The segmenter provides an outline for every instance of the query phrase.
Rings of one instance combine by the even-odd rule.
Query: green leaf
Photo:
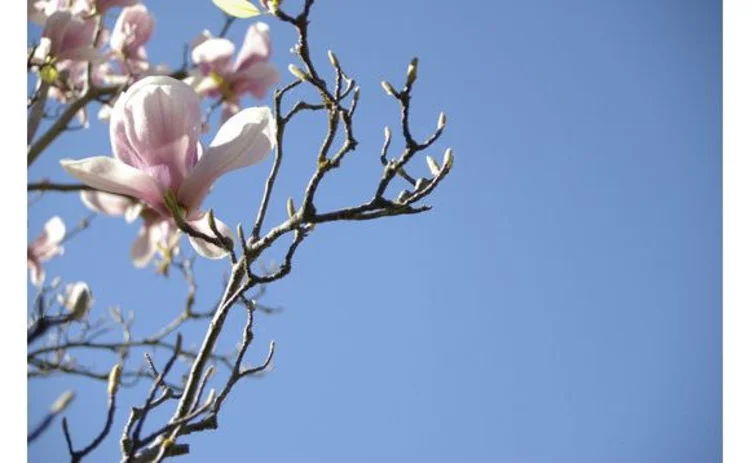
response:
[[[247,0],[212,0],[213,3],[220,9],[228,15],[244,19],[263,14],[260,10]]]

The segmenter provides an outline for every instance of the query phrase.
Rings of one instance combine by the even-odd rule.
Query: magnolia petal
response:
[[[235,48],[234,44],[229,40],[224,38],[211,38],[204,41],[195,47],[192,52],[192,58],[195,63],[199,65],[202,73],[206,75],[212,71],[222,74],[226,73],[231,70],[231,61]]]
[[[126,223],[131,223],[135,221],[141,214],[144,208],[143,203],[139,202],[131,202],[129,206],[126,209],[124,214]]]
[[[66,232],[66,228],[62,219],[58,216],[54,216],[45,223],[44,228],[44,235],[47,243],[51,243],[58,244],[64,239]]]
[[[277,69],[271,63],[261,62],[257,62],[252,67],[234,74],[231,81],[232,88],[236,94],[241,95],[245,93],[251,93],[256,99],[263,99],[271,87],[280,81],[280,75]]]
[[[200,239],[189,236],[189,241],[198,254],[209,259],[219,259],[224,257],[228,254],[224,249]],[[199,218],[192,220],[188,220],[187,223],[197,230],[209,236],[214,237],[215,235],[209,224],[208,213],[203,213]],[[222,235],[231,239],[232,235],[231,229],[224,223],[217,219],[215,219],[217,229]]]
[[[45,279],[45,272],[43,268],[40,263],[33,261],[29,260],[28,265],[30,272],[30,280],[34,286],[40,287]]]
[[[234,69],[236,71],[244,70],[259,62],[267,62],[271,53],[271,44],[270,29],[268,25],[262,22],[258,22],[250,26],[247,31],[242,47],[240,49]]]
[[[133,204],[133,200],[127,197],[96,191],[82,191],[80,196],[82,201],[86,207],[95,212],[111,216],[121,216],[125,214],[129,207]]]
[[[158,209],[163,205],[163,193],[154,179],[145,173],[114,158],[99,156],[76,161],[68,159],[64,159],[59,162],[66,171],[80,180],[87,185],[102,191],[129,196],[142,200]]]
[[[177,195],[179,202],[189,210],[197,209],[215,180],[225,173],[260,162],[266,157],[274,146],[275,132],[275,124],[270,108],[266,107],[255,107],[242,110],[222,125],[213,141],[180,188]]]
[[[136,267],[141,268],[146,267],[156,252],[155,241],[151,237],[151,229],[155,228],[144,225],[140,229],[138,235],[131,248],[130,253],[133,263]]]

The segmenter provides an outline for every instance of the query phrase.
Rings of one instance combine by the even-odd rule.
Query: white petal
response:
[[[197,209],[213,183],[224,173],[260,162],[269,154],[274,145],[275,139],[275,122],[269,107],[255,107],[243,110],[233,116],[221,126],[215,138],[206,152],[199,160],[180,188],[177,195],[179,202],[189,210]]]
[[[209,259],[219,259],[225,257],[228,253],[222,248],[218,247],[203,240],[189,236],[189,241],[198,254]],[[204,213],[201,217],[195,220],[188,221],[188,224],[197,230],[211,237],[215,236],[209,225],[208,214]],[[221,234],[226,237],[232,238],[232,233],[228,226],[219,220],[215,218],[216,227]]]
[[[142,200],[156,207],[161,206],[163,202],[162,192],[154,179],[145,173],[113,158],[101,156],[89,158],[77,161],[68,159],[64,159],[59,162],[65,170],[89,186],[102,191],[125,195]]]
[[[126,211],[134,201],[127,197],[96,191],[82,191],[80,196],[83,203],[87,207],[92,211],[112,216],[119,216],[124,215]]]
[[[156,249],[149,235],[149,228],[144,225],[139,231],[138,236],[131,248],[130,254],[134,264],[137,268],[142,268],[146,266],[156,252]]]

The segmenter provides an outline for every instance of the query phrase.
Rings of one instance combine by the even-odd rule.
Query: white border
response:
[[[3,437],[3,459],[9,461],[26,461],[27,393],[25,355],[26,345],[23,334],[27,325],[27,270],[23,265],[23,246],[26,242],[27,222],[26,184],[26,123],[25,107],[27,91],[25,73],[21,68],[25,64],[27,46],[26,13],[23,9],[23,1],[4,2],[0,23],[0,31],[3,47],[4,62],[8,64],[0,75],[0,85],[3,97],[2,113],[0,119],[2,126],[2,157],[3,167],[0,171],[0,193],[4,199],[3,204],[4,227],[0,238],[5,245],[0,259],[2,284],[2,334],[0,338],[0,360],[2,367],[3,379],[1,383],[5,414],[10,419],[0,420],[0,433]]]
[[[750,365],[747,357],[750,353],[750,296],[750,200],[750,32],[748,28],[750,16],[750,3],[746,0],[728,0],[724,2],[723,19],[724,52],[723,57],[723,138],[724,142],[723,189],[724,194],[723,263],[724,306],[723,317],[724,374],[723,378],[724,462],[750,462]]]

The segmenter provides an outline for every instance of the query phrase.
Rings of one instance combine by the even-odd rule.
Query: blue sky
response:
[[[411,57],[420,56],[419,78],[413,98],[414,131],[422,137],[432,132],[440,110],[448,114],[448,128],[433,157],[451,145],[456,155],[453,172],[429,200],[434,211],[418,216],[319,226],[299,251],[292,275],[271,287],[263,302],[284,307],[282,314],[259,316],[251,361],[260,361],[271,338],[278,343],[274,370],[265,377],[240,383],[222,411],[219,432],[190,436],[191,455],[183,461],[316,461],[715,462],[721,457],[721,1],[594,1],[460,2],[408,1],[355,2],[328,0],[314,6],[311,28],[312,57],[324,68],[329,47],[363,88],[355,130],[361,145],[320,191],[319,210],[361,202],[371,195],[380,173],[378,158],[383,126],[398,124],[398,109],[379,87],[383,78],[399,84]],[[103,315],[112,304],[135,313],[134,334],[144,336],[181,311],[186,287],[177,274],[167,280],[131,266],[127,252],[138,230],[120,220],[101,217],[48,266],[48,275],[88,281],[97,299],[93,315]],[[190,0],[188,8],[174,8],[174,2],[145,2],[159,22],[147,50],[154,61],[180,66],[182,46],[205,27],[217,33],[223,18],[209,1]],[[78,446],[94,437],[104,419],[104,385],[67,378],[29,382],[29,423],[36,423],[62,389],[75,388],[79,395],[67,414]],[[324,122],[306,115],[289,131],[286,160],[268,223],[283,219],[287,195],[298,199],[314,165]],[[251,223],[270,162],[222,178],[204,204],[229,224]],[[70,181],[57,165],[60,158],[110,154],[107,125],[93,120],[90,130],[67,133],[29,170],[29,177]],[[47,196],[29,209],[29,238],[35,237],[49,216],[60,213],[69,225],[87,213],[75,194]],[[122,392],[113,435],[91,460],[112,461],[119,456],[116,441],[127,417],[126,406],[143,401],[146,385]],[[197,307],[206,309],[219,295],[224,262],[199,262]],[[67,454],[58,422],[29,452],[30,461],[59,461]],[[267,17],[275,44],[274,60],[287,83],[293,32]],[[226,351],[239,339],[243,316],[237,311],[219,345]],[[184,331],[188,345],[199,344],[205,325],[195,324]],[[237,22],[228,36],[239,44],[250,21]],[[113,359],[100,356],[90,361],[105,371]],[[417,158],[414,172],[426,176],[428,168]],[[271,259],[281,260],[283,249],[273,249]]]

